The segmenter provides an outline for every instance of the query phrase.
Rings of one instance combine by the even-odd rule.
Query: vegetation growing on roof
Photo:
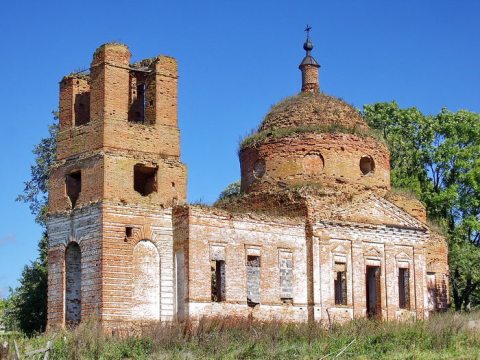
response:
[[[340,103],[354,112],[359,116],[363,116],[362,115],[361,111],[345,101],[342,97],[337,97],[321,92],[316,93],[306,92],[302,92],[296,95],[287,97],[281,100],[277,103],[271,106],[270,112],[265,117],[264,122],[268,117],[270,115],[274,115],[277,113],[282,113],[293,105],[300,103],[307,103],[312,104],[312,98],[316,99],[318,104],[329,104],[329,103],[337,105]]]
[[[258,130],[259,132],[269,130],[280,127],[293,127],[305,124],[318,124],[323,125],[337,123],[347,127],[359,127],[366,128],[368,127],[358,109],[338,98],[322,93],[302,93],[287,98],[272,106],[270,110],[263,120]]]
[[[145,67],[149,67],[153,64],[158,60],[158,57],[152,57],[150,58],[144,59],[135,63],[131,64],[132,67],[137,68]]]
[[[241,140],[239,146],[240,150],[251,147],[255,147],[269,140],[297,136],[310,133],[320,134],[324,133],[337,134],[350,134],[362,137],[368,137],[373,138],[379,141],[384,141],[381,133],[376,130],[367,130],[359,128],[353,128],[337,124],[330,125],[305,125],[293,127],[276,128],[271,130],[258,132],[246,137]]]
[[[68,79],[80,79],[88,81],[90,80],[90,73],[86,71],[80,71],[76,72],[74,71],[64,76],[61,81],[62,82]]]

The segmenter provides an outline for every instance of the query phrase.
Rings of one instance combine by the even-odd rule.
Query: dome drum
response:
[[[386,146],[371,138],[363,138],[350,134],[304,134],[300,136],[268,140],[256,146],[243,149],[240,153],[241,170],[242,180],[241,185],[242,191],[248,192],[264,190],[281,187],[293,187],[305,185],[316,185],[327,188],[342,189],[348,192],[354,192],[369,189],[383,193],[390,189],[389,153]]]

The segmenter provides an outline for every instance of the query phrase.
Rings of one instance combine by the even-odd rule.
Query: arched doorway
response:
[[[65,284],[66,288],[65,299],[65,319],[67,324],[75,325],[79,323],[81,319],[81,249],[77,243],[71,243],[66,247],[65,260],[66,273]]]
[[[153,243],[147,240],[142,240],[137,243],[133,250],[133,285],[132,308],[132,320],[149,321],[156,321],[160,319],[160,262],[158,250]]]

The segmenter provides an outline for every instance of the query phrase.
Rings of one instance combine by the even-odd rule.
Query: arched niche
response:
[[[67,324],[74,325],[79,323],[81,319],[81,251],[80,246],[76,243],[72,242],[67,246],[65,256],[65,270],[66,276],[65,281],[66,285],[65,300],[65,319]]]
[[[147,240],[141,240],[135,246],[133,250],[133,281],[132,304],[132,320],[137,321],[156,321],[160,319],[160,262],[158,250],[152,242]]]

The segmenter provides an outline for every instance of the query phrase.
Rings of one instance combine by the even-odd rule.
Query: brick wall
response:
[[[160,56],[130,65],[130,52],[126,46],[119,44],[106,44],[98,48],[94,53],[89,74],[75,74],[66,76],[60,83],[60,129],[57,140],[57,160],[49,180],[49,309],[48,317],[49,327],[65,324],[65,306],[68,314],[76,314],[74,307],[64,303],[67,290],[67,300],[72,304],[78,300],[76,285],[81,284],[81,319],[97,314],[106,325],[138,320],[166,320],[174,317],[174,285],[172,205],[186,202],[186,167],[180,160],[180,137],[177,118],[177,64],[175,58]],[[81,271],[66,273],[65,248],[72,243],[78,243],[81,254]],[[144,192],[137,182],[148,181]],[[155,292],[159,297],[144,296],[142,289],[151,295]],[[133,112],[140,112],[140,119],[131,116]],[[148,174],[137,171],[148,168]],[[157,279],[147,284],[146,278]],[[69,283],[70,291],[65,286],[65,280]]]
[[[187,282],[185,292],[186,314],[194,318],[217,315],[250,316],[261,319],[280,318],[284,320],[306,321],[307,317],[306,260],[305,225],[302,219],[274,218],[250,214],[245,216],[232,214],[217,209],[196,207],[190,207],[182,211],[176,210],[175,233],[175,252],[182,251],[185,255],[185,278]],[[225,259],[226,298],[224,302],[211,302],[211,261],[213,247],[223,248]],[[259,296],[261,304],[250,308],[247,303],[247,255],[255,255],[260,257],[260,267],[254,271],[259,272],[260,280]],[[282,294],[280,286],[281,277],[279,258],[284,251],[292,253],[293,271],[293,305],[282,302]]]
[[[58,214],[50,216],[47,223],[47,228],[49,236],[48,267],[48,327],[54,327],[63,326],[65,319],[64,309],[65,289],[65,255],[66,247],[71,243],[79,244],[81,255],[81,317],[85,318],[94,315],[100,315],[102,299],[101,294],[101,263],[102,253],[101,244],[102,224],[101,209],[99,204],[93,204],[87,208],[77,209],[71,214]]]
[[[368,190],[373,190],[383,194],[390,188],[390,178],[389,155],[387,148],[373,139],[344,134],[305,134],[294,137],[269,140],[255,147],[243,149],[240,154],[242,190],[248,192],[280,187],[317,184],[321,187],[332,188],[353,193]],[[360,170],[360,159],[365,156],[370,156],[374,162],[374,171],[366,175]]]
[[[103,273],[103,318],[107,323],[116,324],[124,321],[147,320],[165,320],[172,319],[174,315],[174,271],[172,210],[152,206],[104,204],[103,211],[103,259],[102,263]],[[158,253],[158,260],[159,268],[151,270],[154,274],[158,273],[159,299],[158,313],[146,312],[142,313],[142,309],[149,309],[152,299],[143,298],[144,304],[141,304],[142,298],[135,292],[134,285],[144,280],[137,278],[145,275],[145,271],[135,266],[134,259],[134,250],[138,243],[145,240],[153,245]],[[127,226],[132,228],[132,235],[128,237],[126,231]],[[152,277],[151,282],[157,281]]]
[[[315,282],[315,319],[325,321],[343,320],[366,316],[366,266],[379,266],[381,270],[381,311],[382,319],[390,320],[407,317],[424,318],[424,306],[426,267],[425,241],[428,235],[423,229],[416,230],[407,228],[378,226],[371,225],[357,226],[351,224],[319,223],[314,224],[314,260],[316,277]],[[333,266],[336,261],[345,262],[347,266],[347,306],[335,306],[334,299]],[[399,309],[398,280],[398,270],[404,264],[409,268],[411,276],[410,285],[410,309],[406,310]]]

